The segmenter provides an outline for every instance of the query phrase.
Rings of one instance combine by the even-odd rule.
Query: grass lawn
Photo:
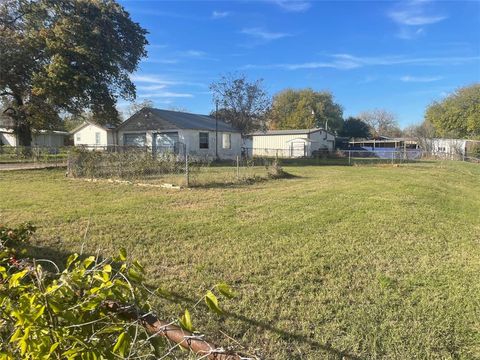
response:
[[[383,358],[394,359],[430,358],[435,359],[480,359],[480,165],[452,162],[432,162],[397,166],[291,166],[284,169],[297,176],[291,179],[266,181],[251,185],[177,191],[66,179],[62,170],[46,170],[0,173],[0,222],[12,225],[29,220],[40,226],[34,244],[42,246],[41,255],[62,257],[64,253],[79,251],[89,223],[85,251],[113,254],[123,245],[146,266],[151,284],[169,289],[183,299],[180,305],[164,301],[156,306],[165,317],[180,314],[182,307],[189,307],[214,284],[222,280],[234,286],[238,297],[221,303],[227,314],[221,317],[197,308],[194,312],[194,324],[210,338],[225,344],[231,343],[222,332],[257,352],[265,359]]]

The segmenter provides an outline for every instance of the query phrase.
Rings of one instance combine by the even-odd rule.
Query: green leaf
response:
[[[77,259],[79,255],[76,253],[72,254],[68,257],[66,264],[66,269],[68,269],[73,262]]]
[[[125,354],[126,350],[128,346],[128,336],[126,332],[122,332],[124,333],[120,334],[116,342],[112,351],[114,353],[118,352],[119,355],[123,357]]]
[[[228,284],[224,283],[219,283],[221,284],[217,284],[216,287],[220,293],[228,298],[232,298],[235,297],[235,294],[233,290]]]
[[[103,271],[109,273],[113,272],[112,271],[112,268],[110,264],[106,264],[103,268]]]
[[[18,287],[20,283],[20,280],[29,272],[26,269],[22,271],[14,274],[10,277],[9,282],[9,286],[13,288],[16,287]]]
[[[185,313],[182,316],[179,321],[182,328],[188,331],[193,332],[193,325],[191,319],[190,313],[189,313],[188,309],[185,309]]]
[[[119,257],[121,261],[125,261],[127,258],[127,253],[126,249],[122,247],[119,252]]]
[[[210,309],[218,314],[222,314],[223,312],[219,306],[217,297],[209,290],[206,295],[205,297],[205,301],[207,305]]]

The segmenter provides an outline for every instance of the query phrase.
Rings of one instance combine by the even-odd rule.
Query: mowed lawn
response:
[[[194,326],[221,344],[235,344],[225,333],[264,359],[392,358],[469,359],[480,358],[480,165],[452,162],[432,162],[398,166],[294,166],[285,168],[297,178],[267,181],[251,185],[179,191],[69,180],[60,169],[0,173],[0,222],[13,225],[29,220],[40,226],[34,243],[44,248],[39,255],[61,257],[64,253],[79,252],[87,227],[85,251],[89,253],[114,254],[123,246],[146,266],[150,284],[168,289],[177,296],[179,304],[155,300],[158,313],[170,319],[194,303],[215,283],[225,281],[234,287],[238,297],[221,302],[225,316],[214,315],[199,305],[193,312]]]

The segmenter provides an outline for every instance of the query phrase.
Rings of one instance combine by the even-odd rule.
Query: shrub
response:
[[[120,316],[117,312],[139,314],[139,308],[151,312],[149,300],[152,296],[166,296],[164,291],[151,291],[143,284],[144,270],[140,262],[127,259],[125,250],[121,249],[118,255],[112,258],[102,259],[91,256],[81,258],[78,254],[73,254],[68,257],[63,271],[54,263],[46,259],[35,259],[21,258],[23,253],[22,248],[35,231],[35,227],[28,223],[17,228],[0,227],[0,359],[108,359],[141,356],[147,358],[166,350],[165,344],[154,340],[156,334],[151,334],[142,325],[144,314],[133,320]],[[216,295],[210,289],[205,296],[205,303],[216,312],[221,312]],[[193,326],[187,309],[178,323],[185,329],[191,331]],[[220,284],[212,288],[227,296],[233,295],[231,289],[226,284]],[[115,305],[116,312],[112,312],[111,303]]]

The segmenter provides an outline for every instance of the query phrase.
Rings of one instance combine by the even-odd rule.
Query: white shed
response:
[[[332,152],[335,148],[335,135],[321,128],[316,128],[312,129],[273,130],[262,132],[256,132],[248,135],[249,140],[246,141],[250,147],[246,147],[245,152],[250,156],[273,156],[293,158],[300,157],[310,157],[321,151]]]
[[[32,139],[31,146],[42,147],[52,147],[56,148],[65,146],[65,142],[69,135],[69,133],[64,131],[48,130],[32,130]],[[18,138],[13,129],[9,128],[0,128],[0,145],[11,146],[18,146]]]
[[[105,149],[109,146],[116,145],[116,134],[115,130],[113,126],[105,125],[101,125],[88,121],[86,121],[71,131],[73,135],[74,146],[82,146],[93,149]]]

